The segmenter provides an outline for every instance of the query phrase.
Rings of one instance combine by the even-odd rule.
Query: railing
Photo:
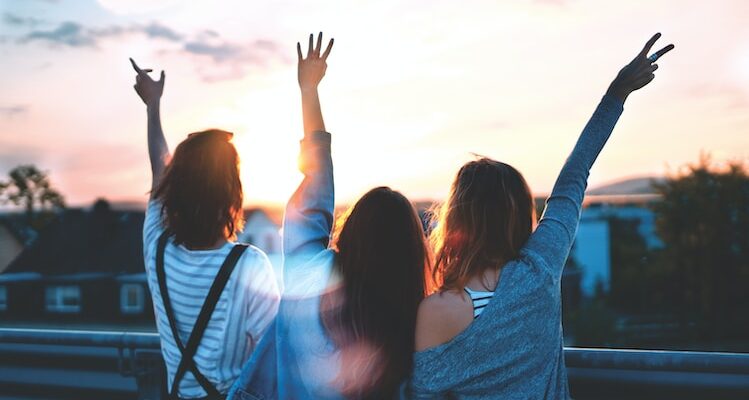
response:
[[[163,395],[165,379],[163,361],[160,356],[158,334],[151,333],[23,329],[0,328],[0,400],[5,395],[29,398],[119,398],[160,399]],[[565,348],[565,356],[572,396],[576,399],[646,399],[650,398],[669,399],[749,399],[749,354],[701,352],[662,351],[611,349]]]

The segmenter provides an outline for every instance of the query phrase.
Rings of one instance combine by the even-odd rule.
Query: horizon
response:
[[[666,1],[617,4],[616,12],[603,2],[552,0],[497,4],[482,1],[469,8],[447,1],[388,2],[348,4],[326,1],[313,4],[227,1],[217,8],[212,2],[99,0],[15,2],[0,0],[0,49],[6,69],[0,81],[0,177],[17,164],[33,163],[47,172],[69,204],[85,206],[102,196],[111,202],[146,202],[150,179],[146,149],[145,108],[131,88],[135,77],[126,58],[131,56],[141,65],[168,74],[161,115],[171,150],[189,132],[214,126],[235,132],[235,143],[241,156],[247,206],[283,205],[301,177],[296,171],[297,142],[302,135],[300,103],[295,73],[295,44],[318,30],[337,40],[320,90],[324,116],[332,134],[339,204],[350,204],[371,186],[388,185],[418,202],[445,198],[456,170],[476,152],[515,165],[525,176],[536,197],[548,193],[563,162],[609,82],[656,30],[664,34],[656,47],[674,42],[677,48],[660,62],[655,82],[630,97],[619,125],[590,175],[590,189],[634,177],[667,175],[671,169],[697,162],[702,152],[712,154],[714,161],[749,160],[749,27],[741,16],[749,15],[749,5],[737,0],[716,3]],[[377,21],[389,21],[386,31]],[[678,8],[679,19],[670,16]]]

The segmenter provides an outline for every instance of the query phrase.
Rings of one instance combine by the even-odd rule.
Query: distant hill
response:
[[[652,182],[664,182],[664,177],[643,177],[626,179],[602,185],[589,190],[585,193],[588,195],[602,196],[621,195],[641,195],[656,194],[656,193],[652,186]]]

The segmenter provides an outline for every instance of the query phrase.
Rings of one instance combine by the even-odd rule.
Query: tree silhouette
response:
[[[749,168],[743,163],[735,162],[720,170],[711,167],[709,157],[703,157],[698,164],[690,166],[685,174],[670,178],[655,187],[663,198],[655,206],[657,232],[665,244],[663,262],[660,266],[670,278],[661,289],[673,310],[684,323],[696,323],[698,340],[716,341],[730,339],[745,339],[749,333],[749,238]]]
[[[9,171],[9,181],[0,181],[0,204],[12,204],[17,206],[21,206],[24,210],[29,224],[33,224],[34,215],[37,209],[44,211],[56,208],[60,208],[64,207],[64,198],[58,191],[52,188],[47,173],[40,170],[35,165],[20,165]]]

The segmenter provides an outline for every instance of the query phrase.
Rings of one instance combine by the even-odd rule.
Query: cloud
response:
[[[29,33],[19,40],[20,44],[33,41],[43,41],[53,45],[62,45],[72,47],[95,47],[96,43],[96,36],[92,35],[90,31],[85,30],[81,25],[76,23],[67,21],[62,23],[56,28],[52,30],[36,30]]]
[[[214,30],[205,30],[195,35],[187,35],[155,21],[147,24],[114,25],[98,28],[89,28],[72,21],[67,21],[50,30],[32,30],[17,40],[18,43],[40,42],[45,43],[54,48],[64,47],[71,48],[99,48],[103,40],[139,34],[151,39],[163,40],[180,45],[179,53],[192,56],[197,64],[197,71],[203,81],[212,82],[225,80],[242,79],[252,67],[264,67],[273,61],[290,62],[281,53],[279,45],[271,40],[261,39],[250,42],[234,42],[227,40]],[[13,20],[22,24],[23,18],[12,16]]]
[[[160,24],[156,22],[152,22],[148,24],[135,24],[128,26],[122,26],[114,25],[102,28],[87,28],[77,23],[69,21],[65,21],[52,30],[35,30],[28,33],[18,40],[19,43],[26,43],[34,41],[41,41],[54,46],[83,47],[96,48],[102,39],[120,37],[133,34],[142,34],[149,38],[156,39],[162,39],[174,42],[181,42],[184,36],[166,26]]]
[[[161,38],[173,41],[178,41],[182,40],[183,36],[170,28],[166,26],[160,24],[156,22],[153,22],[149,24],[141,27],[138,29],[143,33],[150,38]]]
[[[25,105],[13,105],[11,106],[0,106],[0,115],[5,117],[10,118],[25,114],[29,111],[29,107]]]
[[[244,78],[251,67],[264,67],[273,61],[287,62],[279,50],[279,46],[274,42],[266,40],[257,40],[253,42],[239,44],[226,41],[214,34],[205,34],[195,39],[184,43],[183,52],[200,59],[207,58],[212,61],[212,65],[199,64],[198,72],[205,83]]]
[[[32,17],[24,17],[9,13],[5,13],[3,16],[3,22],[8,25],[15,26],[29,26],[33,27],[38,25],[44,22],[40,19]]]

